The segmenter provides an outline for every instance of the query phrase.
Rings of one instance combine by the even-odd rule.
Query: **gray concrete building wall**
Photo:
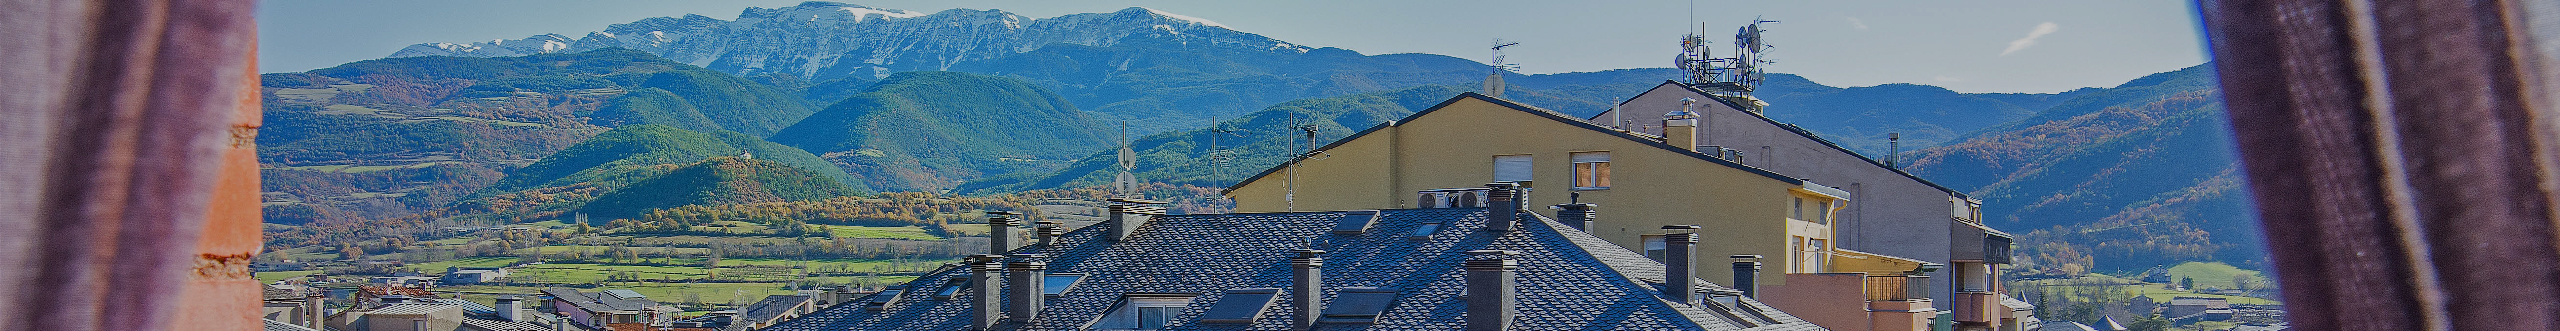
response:
[[[1797,132],[1787,126],[1759,114],[1741,110],[1674,83],[1667,82],[1622,103],[1617,110],[1596,115],[1589,121],[1659,136],[1663,114],[1681,109],[1683,97],[1696,100],[1693,111],[1701,114],[1697,144],[1738,150],[1744,154],[1743,164],[1849,191],[1851,200],[1839,215],[1835,227],[1836,247],[1948,264],[1951,256],[1951,216],[1955,210],[1951,198],[1960,199],[1961,193],[1953,193],[1881,165],[1881,158],[1872,161]],[[1943,270],[1933,274],[1932,300],[1942,303],[1949,302],[1949,275]],[[1826,137],[1821,139],[1885,139],[1881,137]]]

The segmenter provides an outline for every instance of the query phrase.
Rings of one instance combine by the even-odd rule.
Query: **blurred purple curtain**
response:
[[[2415,1],[2209,0],[2200,5],[2235,133],[2262,219],[2292,325],[2298,330],[2560,330],[2560,236],[2554,233],[2560,196],[2560,92],[2555,92],[2560,19],[2553,0],[2419,0]]]
[[[0,330],[142,330],[187,329],[169,319],[180,305],[181,280],[196,266],[196,244],[223,149],[238,138],[226,130],[248,81],[254,40],[253,2],[242,0],[130,0],[84,1],[0,0],[0,313]]]

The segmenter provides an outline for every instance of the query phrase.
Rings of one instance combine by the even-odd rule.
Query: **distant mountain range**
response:
[[[1136,150],[1139,180],[1217,188],[1278,163],[1310,142],[1290,125],[1314,124],[1318,145],[1479,88],[1490,69],[1476,61],[1430,54],[1365,55],[1351,50],[1306,47],[1226,28],[1213,22],[1143,8],[1035,19],[994,10],[951,10],[931,14],[812,1],[787,8],[749,8],[733,21],[695,15],[645,19],[574,38],[558,35],[474,43],[421,43],[384,58],[306,72],[266,74],[267,125],[260,136],[270,222],[355,221],[425,215],[495,221],[530,220],[576,213],[619,218],[676,205],[819,199],[876,190],[983,194],[1091,186],[1108,182],[1122,138]],[[2022,235],[2031,258],[2139,263],[2167,259],[2213,259],[2244,263],[2261,255],[2236,171],[2209,70],[2189,69],[2135,80],[2121,86],[2045,94],[1960,93],[1922,84],[1832,87],[1792,75],[1773,74],[1755,95],[1771,103],[1764,113],[1869,156],[1887,155],[1886,133],[1901,133],[1902,165],[1915,172],[1988,201],[1993,225]],[[1670,68],[1533,75],[1505,74],[1508,99],[1583,117],[1680,74]]]

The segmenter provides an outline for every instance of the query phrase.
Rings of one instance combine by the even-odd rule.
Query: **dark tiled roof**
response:
[[[479,319],[465,319],[460,322],[465,325],[485,330],[496,331],[550,331],[551,329],[530,323],[522,322]]]
[[[1744,298],[1744,308],[1778,322],[1754,327],[1738,325],[1703,307],[1672,303],[1659,296],[1663,266],[1635,253],[1528,212],[1537,221],[1523,222],[1519,231],[1485,232],[1483,208],[1385,210],[1366,233],[1337,235],[1331,231],[1341,215],[1335,212],[1160,216],[1123,243],[1099,239],[1106,227],[1089,227],[1069,233],[1050,246],[1032,245],[1014,252],[1046,254],[1050,272],[1087,273],[1081,285],[1047,302],[1036,319],[1022,329],[1081,329],[1132,293],[1189,293],[1199,295],[1167,328],[1177,330],[1285,330],[1293,320],[1286,290],[1251,324],[1202,323],[1198,321],[1229,289],[1290,287],[1292,283],[1288,259],[1296,249],[1326,249],[1323,277],[1328,301],[1346,287],[1398,288],[1397,297],[1371,324],[1321,324],[1327,330],[1440,330],[1461,328],[1466,307],[1462,266],[1467,251],[1491,249],[1518,251],[1516,330],[1646,329],[1651,330],[1820,330],[1815,326]],[[983,292],[970,290],[948,300],[922,296],[905,298],[881,311],[863,309],[860,305],[839,305],[789,321],[766,330],[959,330],[971,327],[970,298]],[[967,268],[945,268],[908,283],[910,295],[934,293],[955,277],[968,277]],[[1444,223],[1448,228],[1424,240],[1408,240],[1404,234],[1425,223]]]
[[[318,331],[313,329],[272,320],[266,320],[262,319],[264,325],[263,330],[268,331]]]
[[[733,330],[737,326],[768,322],[782,316],[804,304],[808,303],[811,297],[804,295],[771,295],[741,310],[738,318],[734,319]]]

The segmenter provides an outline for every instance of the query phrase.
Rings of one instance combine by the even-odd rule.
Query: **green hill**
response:
[[[688,164],[715,157],[734,156],[751,153],[755,159],[775,162],[803,169],[829,179],[849,182],[854,178],[816,156],[801,150],[729,131],[696,132],[663,125],[644,124],[626,126],[614,129],[562,150],[515,171],[484,190],[484,194],[525,190],[543,187],[572,185],[577,183],[609,180],[640,168],[669,164]]]
[[[2058,260],[2095,258],[2099,270],[2123,270],[2195,260],[2222,261],[2244,266],[2264,263],[2264,248],[2237,163],[2234,146],[2210,64],[2135,79],[2121,86],[2086,92],[2022,120],[1988,128],[1944,146],[1916,152],[1908,158],[1911,171],[1987,201],[1985,214],[1991,225],[2018,234],[2027,256]]]
[[[451,205],[500,180],[510,171],[615,127],[636,124],[661,124],[698,131],[734,131],[758,138],[813,112],[789,93],[728,75],[630,50],[610,49],[581,53],[499,58],[422,57],[369,60],[305,72],[262,75],[265,122],[257,139],[272,222],[293,223],[327,220],[388,219]]]
[[[597,196],[594,200],[578,208],[576,212],[603,219],[636,219],[645,210],[689,205],[718,205],[761,202],[808,201],[857,195],[860,190],[820,173],[773,160],[732,157],[715,157],[704,161],[668,170],[664,173]]]
[[[981,177],[1017,173],[1043,173],[1065,166],[1069,160],[1110,145],[1113,127],[1091,119],[1058,95],[1016,79],[952,72],[904,72],[889,76],[871,87],[767,138],[771,141],[811,151],[848,170],[870,187],[886,190],[941,190]]]
[[[1213,128],[1161,133],[1138,138],[1130,144],[1136,155],[1134,175],[1143,182],[1214,187],[1226,186],[1281,162],[1308,146],[1301,132],[1290,127],[1295,123],[1307,123],[1317,127],[1315,144],[1324,144],[1378,124],[1403,117],[1469,90],[1451,86],[1425,86],[1390,91],[1290,101],[1219,123]],[[966,194],[1106,185],[1117,172],[1117,149],[1090,154],[1059,171],[1044,175],[1022,175],[994,178],[968,183],[956,191]],[[1223,164],[1213,164],[1211,154],[1224,151]]]

